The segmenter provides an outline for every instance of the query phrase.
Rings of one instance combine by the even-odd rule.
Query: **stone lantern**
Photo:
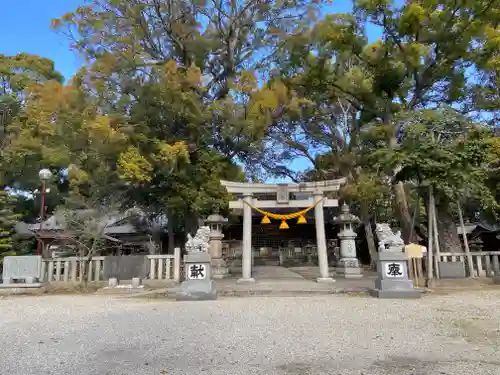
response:
[[[212,278],[217,279],[221,279],[228,276],[228,269],[225,261],[222,257],[222,240],[224,236],[222,232],[223,226],[227,224],[228,220],[229,219],[225,218],[217,212],[215,212],[206,219],[205,224],[210,227],[210,231],[209,252],[211,256],[212,274]]]
[[[339,277],[350,278],[361,278],[362,276],[359,260],[357,259],[355,238],[358,236],[353,230],[353,224],[359,223],[359,218],[351,213],[348,206],[345,202],[341,208],[341,214],[337,217],[334,218],[334,223],[340,225],[341,229],[338,235],[340,242],[340,259],[337,264],[336,272]]]

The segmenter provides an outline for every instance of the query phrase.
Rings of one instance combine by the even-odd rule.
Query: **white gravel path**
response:
[[[169,375],[210,374],[216,375],[261,374],[300,374],[415,375],[500,374],[500,291],[484,291],[442,296],[427,296],[420,300],[379,300],[368,297],[326,296],[287,298],[231,298],[210,302],[145,301],[104,296],[66,296],[32,297],[0,299],[0,375],[126,375],[161,374],[164,369]]]

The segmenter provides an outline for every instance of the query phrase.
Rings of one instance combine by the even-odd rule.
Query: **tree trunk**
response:
[[[463,252],[463,250],[454,218],[450,212],[450,202],[447,200],[436,196],[436,210],[438,231],[440,248],[441,252]]]
[[[50,243],[46,244],[46,243],[42,241],[41,244],[41,254],[43,259],[53,258],[52,257],[52,255],[50,249],[49,251]]]
[[[149,238],[149,241],[148,241],[146,246],[148,250],[148,254],[151,255],[155,255],[157,254],[157,250],[152,238]]]
[[[83,278],[83,287],[87,289],[88,281],[89,265],[91,261],[91,257],[90,259],[85,259],[84,263]]]
[[[174,254],[175,244],[175,235],[174,230],[175,232],[174,220],[174,216],[172,212],[168,210],[167,217],[167,223],[168,243],[168,254]]]
[[[185,230],[186,236],[189,232],[193,237],[195,235],[198,227],[198,220],[197,216],[193,213],[189,211],[187,211],[185,215]]]
[[[361,203],[361,219],[363,223],[364,227],[367,244],[370,256],[370,268],[374,271],[376,268],[376,262],[377,248],[375,242],[372,228],[368,211],[368,207],[366,203]]]
[[[412,219],[410,214],[406,197],[406,193],[402,182],[399,182],[393,185],[394,193],[395,194],[397,217],[399,221],[401,229],[402,236],[405,243],[416,242],[415,231],[412,231]]]
[[[87,272],[86,263],[87,263],[82,250],[80,250],[80,257],[79,267],[80,285],[84,287],[86,287],[87,282],[87,278],[86,276]]]

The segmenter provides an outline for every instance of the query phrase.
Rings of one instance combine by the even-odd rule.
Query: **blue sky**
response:
[[[82,59],[74,52],[69,49],[69,43],[65,36],[54,32],[50,27],[51,20],[71,11],[84,4],[85,0],[1,0],[2,4],[1,12],[2,18],[0,25],[0,53],[8,55],[24,52],[35,54],[52,59],[55,63],[56,69],[62,73],[66,79],[70,78],[82,64]],[[325,12],[347,12],[351,9],[350,1],[344,0],[339,0],[324,10]]]
[[[34,54],[49,58],[55,61],[56,69],[62,73],[66,79],[70,78],[78,69],[83,61],[75,53],[69,50],[67,38],[52,31],[50,25],[51,20],[75,9],[83,4],[83,0],[1,0],[2,4],[1,12],[2,18],[0,25],[0,54],[11,55],[22,52]]]
[[[56,69],[63,74],[67,80],[74,75],[83,62],[82,58],[69,49],[69,43],[65,36],[55,33],[50,27],[51,20],[71,11],[84,4],[84,0],[1,0],[2,4],[1,12],[2,18],[0,25],[0,53],[7,55],[12,55],[22,52],[34,54],[49,58],[55,62]],[[323,13],[336,12],[349,12],[351,5],[350,1],[344,0],[338,0],[331,5],[325,8]],[[308,162],[304,160],[298,160],[291,165],[296,170],[305,170],[308,166]],[[368,29],[368,35],[371,40],[378,38],[379,31],[375,29]]]

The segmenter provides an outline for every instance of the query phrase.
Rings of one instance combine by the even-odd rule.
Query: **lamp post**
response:
[[[39,230],[41,235],[42,228],[42,224],[44,220],[45,214],[46,187],[46,185],[47,181],[51,179],[52,175],[51,171],[48,169],[43,168],[39,172],[39,177],[42,183],[41,205],[40,210],[40,226]],[[38,238],[37,249],[37,255],[41,255],[42,247],[42,241],[40,237]]]
[[[223,226],[227,224],[228,219],[223,217],[217,211],[208,217],[205,222],[210,228],[210,234],[209,251],[211,256],[212,274],[213,279],[222,279],[228,275],[228,270],[226,262],[223,258],[222,249],[222,240],[224,236],[222,232]]]
[[[340,240],[340,259],[338,262],[336,270],[338,276],[345,278],[361,278],[362,276],[359,260],[357,259],[355,239],[357,235],[353,230],[353,225],[360,222],[359,218],[351,213],[348,206],[345,202],[341,208],[341,214],[333,220],[335,223],[341,225],[341,230],[338,236]]]

